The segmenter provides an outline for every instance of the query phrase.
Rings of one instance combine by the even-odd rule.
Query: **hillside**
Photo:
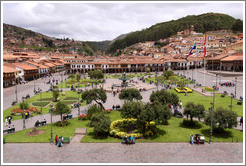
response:
[[[181,18],[177,20],[172,20],[167,22],[159,23],[148,28],[140,31],[133,32],[129,34],[122,39],[115,40],[110,46],[108,50],[108,52],[112,53],[117,51],[118,49],[122,49],[126,47],[130,46],[139,42],[151,41],[155,41],[157,40],[166,38],[177,34],[177,32],[181,31],[193,25],[195,29],[193,29],[197,32],[203,33],[207,31],[222,30],[220,29],[231,30],[241,32],[243,31],[243,24],[242,20],[238,19],[236,19],[230,16],[225,14],[211,13],[205,13],[207,14],[197,15],[191,15]]]
[[[53,52],[68,53],[72,53],[72,52],[77,50],[77,53],[81,55],[94,55],[94,53],[93,49],[89,47],[86,43],[80,41],[76,41],[72,39],[67,38],[61,39],[56,38],[47,36],[36,32],[12,25],[6,24],[4,22],[3,27],[3,44],[5,49],[14,50],[12,51],[21,50],[27,51],[44,52],[48,52],[52,51]]]

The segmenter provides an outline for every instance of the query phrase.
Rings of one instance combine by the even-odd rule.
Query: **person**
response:
[[[180,99],[180,108],[182,108],[182,101]]]
[[[8,124],[8,120],[9,119],[5,118],[5,128]]]
[[[10,115],[8,119],[9,123],[10,125],[11,123],[11,119]]]
[[[199,145],[199,137],[198,136],[196,137],[197,145]]]
[[[56,146],[58,142],[58,138],[56,134],[55,139],[55,144]]]
[[[243,117],[241,117],[240,120],[240,127],[243,123]]]
[[[63,136],[61,136],[61,141],[63,144]]]
[[[192,134],[190,137],[191,144],[194,145],[194,136]]]
[[[126,136],[125,135],[124,140],[125,144],[128,144],[128,137]]]
[[[130,134],[129,139],[129,143],[133,143],[133,138]]]
[[[58,145],[57,143],[58,147],[62,147],[62,142],[60,137],[58,140]]]

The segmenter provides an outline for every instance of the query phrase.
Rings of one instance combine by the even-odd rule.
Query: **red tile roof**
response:
[[[14,68],[3,64],[3,73],[9,73],[18,72],[20,71]]]
[[[13,63],[13,65],[19,68],[26,70],[38,70],[38,68],[32,66],[25,63]]]

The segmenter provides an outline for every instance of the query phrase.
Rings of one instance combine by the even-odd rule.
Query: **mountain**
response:
[[[95,53],[91,47],[85,42],[80,41],[76,41],[72,39],[67,38],[61,39],[53,37],[51,37],[29,30],[19,27],[13,25],[5,24],[4,22],[3,27],[3,44],[5,49],[13,50],[15,51],[19,50],[41,52],[50,52],[71,53],[75,51],[77,51],[78,54],[83,55],[87,55],[91,56],[95,54]]]
[[[189,15],[185,17],[181,18],[177,20],[173,20],[166,22],[156,24],[150,27],[140,31],[136,31],[131,33],[127,35],[123,38],[116,40],[112,43],[107,51],[111,53],[115,53],[118,49],[122,49],[128,47],[132,45],[140,42],[151,41],[157,41],[157,40],[166,38],[178,34],[176,33],[185,30],[183,29],[190,28],[192,24],[193,25],[196,32],[205,33],[203,32],[210,31],[219,30],[223,29],[227,30],[231,30],[239,32],[243,32],[243,21],[239,19],[236,19],[230,16],[225,14],[215,13],[205,13],[207,14],[195,15]]]

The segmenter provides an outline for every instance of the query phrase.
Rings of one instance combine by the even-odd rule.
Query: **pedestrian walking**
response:
[[[57,145],[58,141],[58,136],[56,134],[55,139],[55,145]]]
[[[182,101],[180,99],[180,110],[182,107]]]
[[[8,124],[8,120],[9,119],[5,118],[5,128]]]
[[[240,127],[243,123],[243,117],[241,117],[240,120]]]
[[[9,124],[11,124],[11,117],[8,118]]]
[[[190,137],[190,141],[193,146],[194,144],[194,136],[192,134]]]

